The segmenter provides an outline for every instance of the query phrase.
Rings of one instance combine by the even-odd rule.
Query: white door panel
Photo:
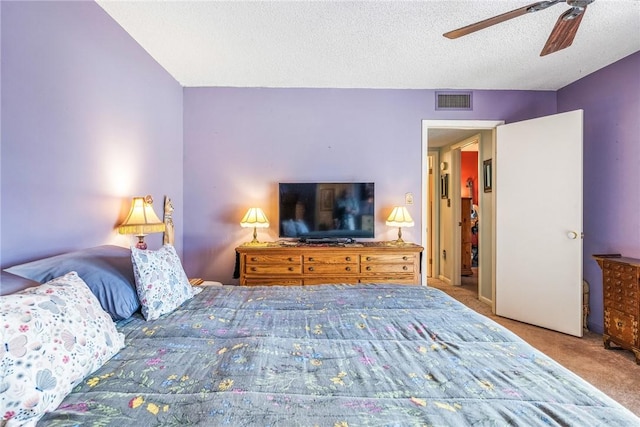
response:
[[[499,126],[497,130],[496,157],[494,161],[496,209],[496,314],[573,335],[582,337],[582,110]]]

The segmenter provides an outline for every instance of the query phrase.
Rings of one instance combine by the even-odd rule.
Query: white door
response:
[[[576,336],[582,336],[582,131],[583,111],[579,110],[497,127],[496,155],[494,159],[496,210],[496,314],[509,318]]]

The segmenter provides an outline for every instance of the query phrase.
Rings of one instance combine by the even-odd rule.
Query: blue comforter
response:
[[[126,336],[126,347],[73,391],[55,412],[45,416],[38,425],[55,426],[169,426],[173,425],[250,426],[485,426],[519,425],[526,426],[640,426],[640,420],[626,409],[495,322],[472,311],[437,289],[402,285],[323,285],[304,287],[209,287],[171,314],[150,323],[137,315],[118,327]]]

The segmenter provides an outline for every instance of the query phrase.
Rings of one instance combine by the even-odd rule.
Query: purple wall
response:
[[[251,238],[251,230],[240,228],[239,222],[246,209],[255,205],[263,208],[272,222],[272,228],[259,230],[259,240],[277,240],[277,183],[283,181],[373,181],[376,185],[376,238],[387,240],[397,237],[397,230],[385,226],[384,220],[394,205],[403,203],[406,191],[415,194],[414,204],[410,209],[417,226],[402,231],[404,240],[419,242],[421,226],[421,160],[422,152],[421,120],[426,119],[472,120],[477,119],[515,121],[556,113],[556,94],[552,92],[508,91],[474,91],[474,110],[470,112],[435,112],[435,92],[431,90],[313,89],[186,88],[184,92],[184,151],[185,155],[184,194],[185,203],[184,262],[188,274],[233,284],[234,248]]]
[[[590,328],[602,331],[601,271],[589,255],[598,252],[618,252],[640,258],[640,217],[634,213],[640,205],[639,176],[640,53],[635,54],[556,92],[475,91],[473,112],[436,112],[433,90],[182,88],[94,2],[0,2],[1,32],[1,70],[0,221],[0,263],[2,267],[48,255],[106,243],[128,245],[132,240],[113,231],[126,213],[131,196],[150,193],[156,198],[156,211],[161,216],[163,195],[170,195],[174,201],[178,251],[184,242],[184,262],[188,274],[233,284],[234,247],[249,239],[252,231],[240,228],[238,222],[248,206],[259,205],[275,220],[278,181],[365,180],[376,181],[377,210],[376,233],[378,239],[392,239],[397,231],[384,226],[384,218],[393,205],[402,203],[405,192],[414,192],[413,216],[419,220],[414,228],[402,230],[406,240],[420,240],[421,172],[421,121],[425,119],[517,121],[580,108],[585,110],[585,278],[592,284]],[[270,240],[278,238],[276,226],[260,232],[259,239]],[[151,247],[160,245],[161,234],[147,237]]]
[[[182,230],[183,180],[182,143],[182,87],[145,52],[141,47],[94,2],[2,2],[1,4],[2,86],[1,107],[2,133],[0,182],[2,206],[0,250],[2,267],[44,256],[107,243],[128,246],[135,239],[117,234],[114,228],[124,217],[132,196],[150,194],[156,198],[156,211],[161,217],[164,194],[170,195],[174,200],[178,233]],[[161,244],[161,233],[148,237],[151,247]],[[176,243],[181,251],[182,238],[179,233]]]
[[[558,112],[574,110],[580,108],[584,110],[584,277],[591,284],[589,328],[599,333],[603,332],[602,272],[591,256],[596,253],[619,253],[629,257],[640,258],[640,190],[638,186],[640,178],[640,51],[590,75],[558,91]]]

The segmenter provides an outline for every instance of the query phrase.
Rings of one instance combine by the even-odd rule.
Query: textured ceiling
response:
[[[539,12],[528,14],[455,40],[450,40],[442,36],[444,32],[530,4],[535,1],[499,0],[343,1],[110,1],[99,0],[98,4],[110,15],[183,86],[276,87],[505,89],[556,90],[628,55],[640,50],[640,0],[597,0],[588,7],[572,47],[543,57],[538,56],[559,15],[569,8],[564,2]]]

